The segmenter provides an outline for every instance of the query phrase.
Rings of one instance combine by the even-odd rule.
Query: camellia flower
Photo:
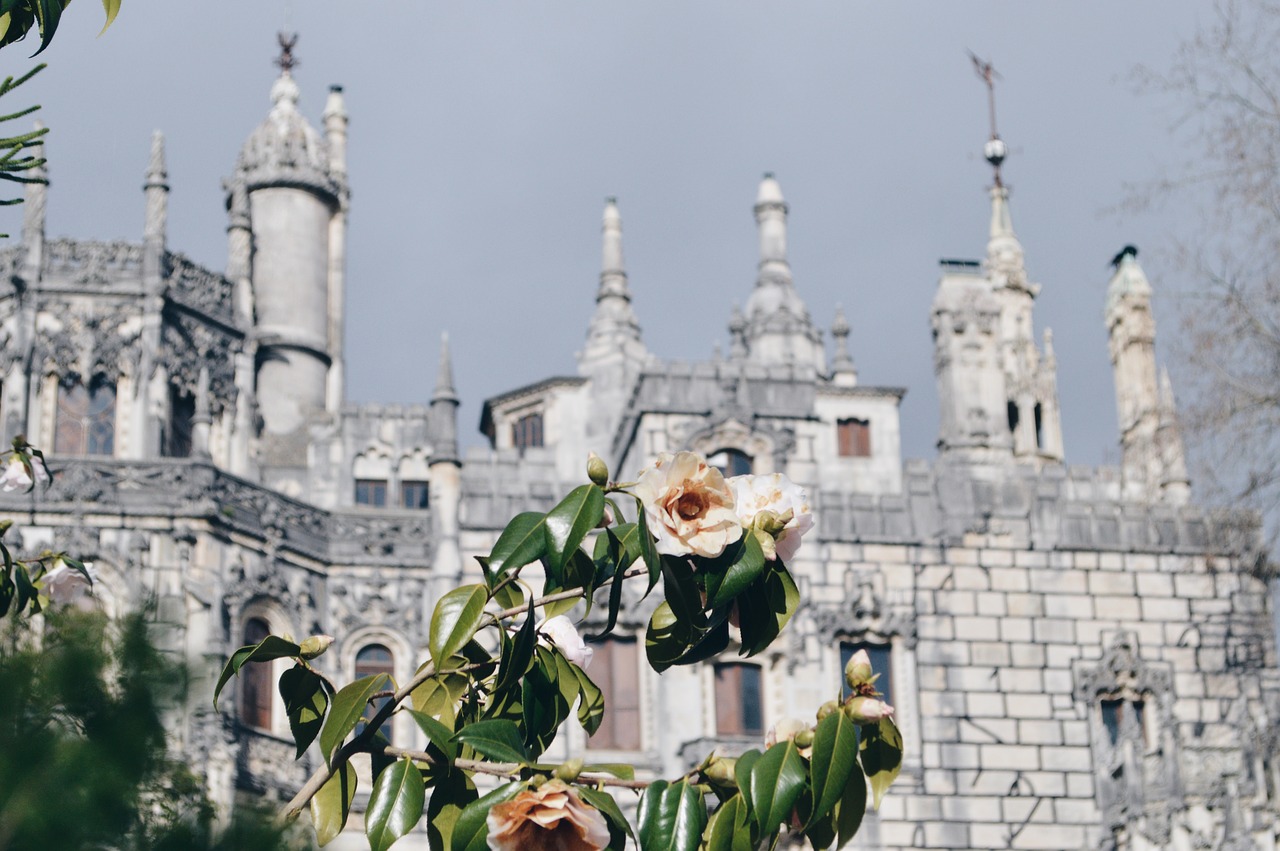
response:
[[[894,712],[893,707],[878,699],[870,697],[860,697],[854,696],[845,705],[845,711],[851,720],[860,723],[873,723],[893,716]]]
[[[654,466],[642,473],[633,491],[644,504],[649,529],[657,538],[656,549],[660,554],[678,556],[693,554],[710,558],[720,555],[728,545],[739,540],[743,532],[734,504],[733,494],[719,470],[707,464],[705,458],[693,452],[681,452],[677,454],[661,453]]]
[[[781,558],[785,562],[790,562],[798,552],[802,536],[812,528],[814,523],[805,491],[780,473],[764,475],[744,475],[731,478],[727,482],[733,491],[737,513],[743,526],[759,530],[772,538],[775,552],[771,552],[766,541],[762,541],[767,559]]]
[[[813,744],[813,731],[809,725],[801,721],[790,718],[784,718],[772,726],[766,734],[765,741],[766,750],[781,741],[794,741],[801,756],[807,758],[811,756]]]
[[[41,588],[50,601],[59,605],[79,605],[86,602],[91,598],[93,585],[97,578],[91,564],[86,564],[85,568],[89,575],[89,579],[78,570],[71,568],[60,559],[56,559],[51,569],[41,579]]]
[[[3,471],[0,475],[0,490],[7,492],[19,489],[27,489],[33,485],[32,474],[47,481],[48,475],[41,460],[34,456],[30,458],[31,471],[29,472],[21,457],[16,454],[12,454],[6,464]]]
[[[558,615],[548,619],[536,628],[539,634],[559,650],[568,660],[584,670],[588,668],[593,657],[594,650],[583,641],[573,623],[567,616]]]
[[[490,811],[487,820],[489,830],[487,842],[492,851],[600,851],[610,843],[607,823],[599,811],[583,803],[571,787],[562,780],[552,779],[537,788],[522,791],[509,801],[495,805]]]

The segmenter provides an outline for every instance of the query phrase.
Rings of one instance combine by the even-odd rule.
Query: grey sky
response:
[[[747,2],[417,2],[294,0],[303,111],[317,124],[329,83],[343,83],[351,116],[350,177],[353,190],[347,307],[348,397],[355,401],[425,402],[431,392],[440,330],[451,331],[466,439],[473,443],[482,398],[550,374],[572,373],[591,310],[599,265],[599,222],[605,195],[618,195],[634,302],[650,349],[665,357],[704,359],[724,339],[731,303],[745,301],[753,282],[757,248],[751,208],[761,172],[775,171],[791,207],[790,255],[798,287],[818,325],[829,327],[835,303],[843,303],[853,330],[850,344],[863,383],[907,386],[903,415],[905,455],[933,455],[936,409],[928,315],[940,257],[980,257],[985,249],[990,171],[979,155],[987,130],[985,95],[964,50],[990,58],[1004,77],[998,88],[999,129],[1013,151],[1005,170],[1032,278],[1043,283],[1036,323],[1055,329],[1067,457],[1074,464],[1117,459],[1113,392],[1101,314],[1110,257],[1126,242],[1136,243],[1158,294],[1157,312],[1165,356],[1177,327],[1173,272],[1158,249],[1191,218],[1175,208],[1141,215],[1104,214],[1133,182],[1150,179],[1179,158],[1160,101],[1135,94],[1127,77],[1139,61],[1161,67],[1210,7],[1196,2],[961,3]],[[221,183],[245,138],[268,111],[276,31],[287,22],[284,3],[126,0],[116,25],[99,39],[100,6],[83,0],[69,9],[41,76],[12,100],[40,100],[51,134],[50,234],[88,238],[141,238],[141,181],[152,129],[166,132],[171,177],[170,246],[218,270],[226,263]],[[0,52],[3,73],[21,73],[35,44]],[[0,222],[16,234],[21,214],[8,210]]]

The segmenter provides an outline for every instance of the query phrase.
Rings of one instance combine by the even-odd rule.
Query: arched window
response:
[[[625,750],[639,750],[641,746],[641,728],[639,682],[639,658],[637,640],[631,637],[621,638],[609,637],[595,644],[592,665],[592,678],[603,692],[606,709],[601,725],[590,739],[590,747],[596,749]]]
[[[75,455],[112,455],[114,450],[114,436],[116,393],[114,384],[97,375],[87,386],[79,380],[59,385],[57,420],[54,447],[57,453]]]
[[[388,648],[380,644],[369,644],[357,651],[355,663],[355,678],[359,679],[379,674],[385,674],[394,678],[394,656]],[[383,698],[372,703],[370,708],[366,710],[365,717],[371,717],[390,698]],[[391,739],[391,723],[389,719],[378,729],[389,743]],[[365,728],[362,722],[356,729],[357,733]]]
[[[717,735],[758,735],[764,733],[764,718],[761,668],[756,665],[740,663],[722,663],[714,666],[716,722]]]
[[[753,462],[751,456],[737,449],[723,449],[708,455],[708,461],[710,465],[719,469],[726,478],[735,476],[748,474],[752,472]]]
[[[249,662],[240,671],[241,684],[240,699],[240,720],[244,725],[266,730],[272,728],[272,662]],[[270,627],[263,618],[251,618],[245,622],[242,642],[246,645],[259,643],[270,634]]]

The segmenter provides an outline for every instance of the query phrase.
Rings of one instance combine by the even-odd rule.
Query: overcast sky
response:
[[[46,59],[51,67],[8,101],[39,100],[50,134],[52,236],[141,239],[142,179],[152,130],[166,133],[171,181],[169,246],[219,271],[225,267],[225,214],[220,186],[247,135],[267,114],[278,28],[299,30],[301,108],[317,125],[329,83],[344,85],[349,109],[352,201],[347,292],[348,397],[354,401],[424,402],[432,392],[440,331],[451,333],[465,438],[474,444],[482,399],[524,383],[574,371],[598,281],[600,217],[605,196],[618,195],[634,302],[649,349],[666,358],[704,359],[724,339],[731,305],[750,295],[758,254],[752,206],[760,174],[775,171],[791,208],[790,255],[797,286],[819,327],[828,328],[837,302],[845,307],[861,383],[909,387],[903,407],[904,454],[932,456],[938,420],[928,316],[940,257],[980,258],[985,251],[990,173],[979,154],[987,133],[985,90],[968,63],[967,48],[995,62],[1000,130],[1013,151],[1004,169],[1031,276],[1043,285],[1035,321],[1055,330],[1067,458],[1075,464],[1118,460],[1113,391],[1102,314],[1109,259],[1125,242],[1137,243],[1157,293],[1162,352],[1168,353],[1177,327],[1176,274],[1162,250],[1191,220],[1184,210],[1113,214],[1128,184],[1152,179],[1187,155],[1170,141],[1168,104],[1135,92],[1129,75],[1138,62],[1162,67],[1210,8],[1203,2],[755,2],[748,0],[409,2],[317,0],[204,2],[125,0],[118,21],[99,39],[100,5],[84,0],[72,6]],[[0,52],[4,74],[25,71],[33,43]],[[0,223],[16,234],[21,213],[9,210]]]

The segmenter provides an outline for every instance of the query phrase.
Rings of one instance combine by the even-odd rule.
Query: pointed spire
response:
[[[606,200],[602,220],[602,263],[595,309],[587,331],[587,344],[579,360],[584,366],[590,362],[614,358],[620,351],[642,361],[646,356],[641,337],[641,329],[632,305],[623,256],[622,239],[622,222],[616,199],[610,196]]]
[[[856,369],[848,348],[848,339],[851,329],[841,306],[837,305],[834,319],[831,328],[831,332],[835,342],[835,353],[832,363],[832,374],[838,383],[849,385],[856,383]]]
[[[731,315],[728,327],[731,338],[730,353],[731,359],[738,360],[746,357],[749,351],[745,336],[746,328],[746,320],[738,304],[734,303],[731,310]]]
[[[166,162],[164,134],[159,130],[154,130],[152,137],[150,152],[144,188],[159,188],[169,190]]]
[[[1001,184],[991,186],[992,210],[986,264],[988,272],[997,288],[1006,287],[1013,289],[1031,290],[1026,270],[1024,250],[1014,230],[1010,211],[1008,187]]]
[[[158,277],[160,256],[165,248],[167,224],[167,204],[169,189],[166,164],[164,135],[157,129],[152,136],[149,159],[144,181],[145,208],[144,239],[149,253],[156,255],[151,259],[156,267],[153,271],[154,276]]]
[[[40,163],[26,173],[29,178],[44,181],[29,183],[25,186],[24,212],[22,238],[25,250],[25,259],[21,276],[30,284],[36,283],[40,278],[43,268],[48,187],[48,170],[44,160],[44,144],[42,136],[31,148],[30,157]],[[33,125],[36,133],[47,132],[45,125],[37,120]]]
[[[765,172],[759,187],[754,212],[759,229],[760,251],[760,271],[757,287],[772,282],[791,283],[791,272],[787,259],[787,216],[789,211],[784,199],[780,185],[771,172]]]
[[[195,398],[195,410],[191,421],[192,425],[192,456],[200,458],[210,458],[210,428],[212,421],[210,402],[210,388],[211,382],[208,364],[202,365],[198,374]]]
[[[432,397],[430,415],[433,449],[430,460],[431,464],[442,463],[460,464],[458,443],[457,414],[459,400],[455,390],[451,356],[447,332],[443,332],[436,386]]]
[[[330,170],[339,178],[344,177],[347,171],[346,159],[348,116],[346,109],[342,85],[330,85],[329,93],[322,117],[329,153]]]
[[[441,339],[441,346],[436,384],[432,398],[433,403],[439,401],[457,403],[459,400],[455,390],[451,355],[448,336],[448,331],[443,331]]]

